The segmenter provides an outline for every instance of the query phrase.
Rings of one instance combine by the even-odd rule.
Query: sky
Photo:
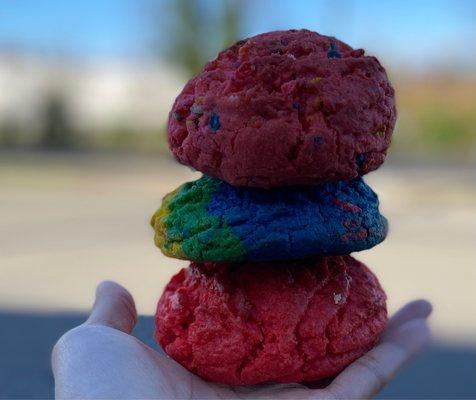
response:
[[[472,38],[476,37],[476,0],[401,0],[397,1],[379,0],[241,0],[243,11],[240,29],[242,36],[250,36],[264,31],[302,27],[335,36],[356,47],[362,47],[397,67],[423,70],[432,68],[460,66],[468,70],[476,70],[476,49]],[[28,51],[58,53],[88,60],[107,59],[130,59],[146,57],[152,54],[154,44],[159,43],[158,49],[169,39],[170,14],[169,9],[171,0],[92,0],[72,1],[50,0],[0,0],[0,49],[10,48]],[[214,13],[220,6],[220,0],[189,0],[202,2],[203,12]]]

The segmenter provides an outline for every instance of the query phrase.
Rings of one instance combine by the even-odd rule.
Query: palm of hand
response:
[[[128,292],[117,284],[106,282],[98,286],[96,303],[87,322],[65,334],[58,342],[53,352],[53,370],[55,377],[57,398],[204,398],[208,399],[229,398],[266,398],[297,399],[346,398],[366,398],[376,393],[393,375],[428,339],[426,320],[432,309],[427,302],[419,301],[411,303],[398,312],[391,320],[387,331],[379,345],[348,367],[328,386],[322,389],[311,389],[303,385],[262,385],[251,387],[232,387],[206,382],[188,371],[162,353],[157,352],[129,334],[136,323],[136,313],[132,298]]]

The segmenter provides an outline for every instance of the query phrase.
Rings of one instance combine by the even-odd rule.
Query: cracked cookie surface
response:
[[[333,182],[315,186],[300,186],[268,189],[235,187],[217,179],[205,176],[197,180],[184,184],[164,198],[161,206],[153,216],[151,223],[155,231],[155,243],[167,256],[197,261],[233,262],[240,261],[267,261],[287,259],[300,259],[315,255],[341,255],[370,248],[384,240],[387,233],[387,221],[379,212],[378,197],[360,177],[350,181]]]
[[[240,41],[218,55],[216,59],[206,64],[202,72],[188,82],[175,101],[169,116],[168,130],[169,144],[174,156],[182,163],[234,185],[241,186],[272,187],[286,185],[309,184],[352,179],[377,169],[384,161],[396,120],[394,92],[384,69],[375,57],[365,55],[363,49],[355,50],[341,41],[306,30],[292,30],[266,33]]]
[[[245,385],[266,382],[309,382],[333,376],[371,348],[385,328],[387,319],[385,294],[376,278],[364,265],[350,256],[317,258],[299,261],[284,261],[276,263],[236,264],[192,263],[173,277],[167,286],[158,304],[156,318],[156,339],[169,355],[188,369],[205,379],[233,385]]]

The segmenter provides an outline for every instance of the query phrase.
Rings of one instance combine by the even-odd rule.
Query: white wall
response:
[[[34,130],[38,124],[45,98],[49,93],[59,92],[64,96],[75,125],[90,132],[99,132],[119,126],[139,130],[152,130],[162,127],[167,118],[168,112],[175,98],[185,82],[184,75],[176,68],[161,62],[146,64],[125,64],[111,61],[87,65],[70,62],[62,62],[25,56],[5,56],[0,54],[0,124],[6,120],[14,120],[16,124]]]

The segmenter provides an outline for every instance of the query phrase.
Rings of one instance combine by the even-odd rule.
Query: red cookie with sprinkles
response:
[[[168,126],[169,145],[174,155],[179,161],[207,174],[238,186],[273,187],[286,185],[309,184],[351,179],[377,169],[384,161],[396,120],[394,92],[384,69],[375,57],[366,55],[362,49],[355,50],[337,39],[306,30],[292,30],[265,33],[239,42],[220,53],[216,59],[206,64],[202,72],[189,81],[177,98],[171,111]]]
[[[247,385],[268,382],[310,382],[336,375],[350,363],[371,349],[385,328],[387,320],[386,297],[376,277],[360,262],[349,256],[268,263],[219,264],[211,263],[194,263],[174,276],[167,286],[159,302],[156,317],[156,338],[164,350],[174,359],[196,374],[208,380],[234,385]]]

